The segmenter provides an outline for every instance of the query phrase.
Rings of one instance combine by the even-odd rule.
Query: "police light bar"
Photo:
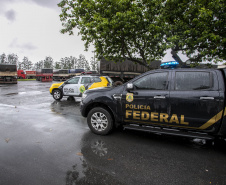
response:
[[[171,69],[178,68],[176,67],[180,64],[176,61],[168,61],[170,62],[165,62],[160,65],[161,68],[164,69]]]
[[[173,65],[178,65],[180,64],[176,61],[168,61],[170,62],[165,62],[160,65],[160,66]]]

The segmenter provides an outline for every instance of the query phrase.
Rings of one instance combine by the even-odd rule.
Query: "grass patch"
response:
[[[17,81],[35,81],[37,79],[17,79]]]

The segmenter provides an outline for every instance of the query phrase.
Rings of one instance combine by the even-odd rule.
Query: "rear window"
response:
[[[186,91],[193,90],[207,90],[211,88],[212,86],[212,75],[208,72],[200,72],[196,71],[190,72],[191,71],[187,72],[182,71],[184,72],[176,72],[175,90],[188,90]]]

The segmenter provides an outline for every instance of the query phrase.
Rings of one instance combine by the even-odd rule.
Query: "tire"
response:
[[[63,96],[61,91],[58,89],[54,90],[53,91],[53,98],[56,100],[61,100]]]
[[[106,135],[110,133],[113,129],[113,120],[111,115],[106,109],[99,107],[95,107],[97,108],[94,108],[88,113],[87,120],[88,125],[91,131],[96,134],[101,135]]]
[[[120,81],[116,81],[115,83],[114,81],[114,86],[116,86],[116,87],[121,85],[124,84]]]
[[[69,96],[67,99],[67,101],[75,101],[75,98],[73,96]]]

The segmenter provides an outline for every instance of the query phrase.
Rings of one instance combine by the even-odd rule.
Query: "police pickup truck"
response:
[[[226,134],[226,120],[225,89],[226,69],[182,69],[160,69],[147,72],[118,87],[114,87],[88,90],[84,92],[80,105],[80,109],[82,116],[87,117],[87,123],[92,132],[101,135],[105,135],[111,132],[114,127],[122,126],[127,129],[146,131],[156,133],[190,137],[194,138],[211,139],[218,137],[225,138]]]

